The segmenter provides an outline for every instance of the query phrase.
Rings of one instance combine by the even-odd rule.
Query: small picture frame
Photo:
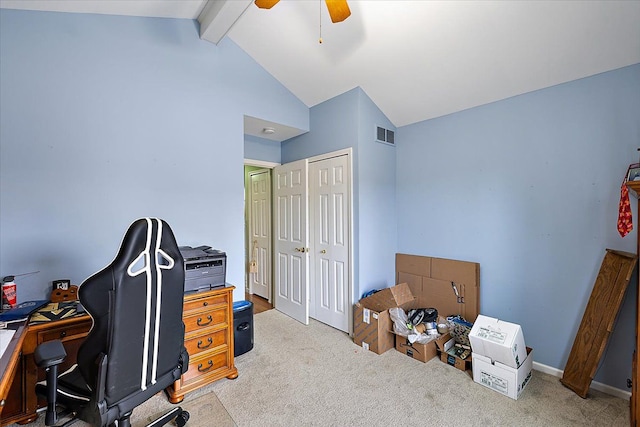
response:
[[[66,290],[68,290],[70,286],[70,280],[66,279],[61,279],[59,280],[54,280],[53,283],[53,289]]]

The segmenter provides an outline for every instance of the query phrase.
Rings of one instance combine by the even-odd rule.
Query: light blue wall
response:
[[[308,108],[227,38],[217,46],[199,39],[197,24],[190,20],[160,19],[0,10],[0,276],[40,270],[39,274],[17,279],[19,301],[48,296],[52,279],[69,278],[76,284],[112,260],[128,225],[139,216],[157,216],[168,220],[181,246],[207,244],[225,250],[228,256],[227,280],[237,286],[234,299],[244,299],[243,190],[243,118],[245,114],[303,129],[308,128]]]
[[[281,142],[257,137],[250,135],[244,135],[244,153],[245,159],[257,160],[275,163],[281,163]]]
[[[474,261],[481,263],[481,313],[523,325],[526,343],[535,349],[535,361],[560,369],[564,368],[606,248],[636,252],[636,231],[623,239],[617,234],[616,223],[621,182],[629,164],[638,160],[636,149],[640,141],[640,68],[639,64],[401,128],[397,131],[397,182],[398,248],[400,252]],[[634,276],[603,363],[594,379],[626,391],[626,378],[630,378],[633,347],[636,288]],[[638,214],[633,212],[637,228]]]
[[[356,88],[310,108],[310,132],[301,135],[282,142],[282,164],[350,147],[354,147],[354,157],[357,157],[358,131],[358,120],[359,116],[358,105],[361,89]]]
[[[396,190],[396,147],[374,141],[377,126],[393,130],[397,130],[364,91],[359,90],[358,170],[359,188],[358,202],[359,216],[359,239],[358,244],[360,265],[359,288],[360,295],[369,290],[384,288],[395,285],[395,256],[397,245],[397,226],[395,194]]]
[[[350,147],[353,151],[353,204],[352,208],[354,228],[354,294],[357,300],[362,293],[370,289],[387,287],[394,285],[394,258],[396,250],[395,187],[395,149],[390,146],[374,142],[374,128],[378,125],[393,129],[391,123],[360,88],[356,88],[315,106],[310,109],[310,132],[283,142],[282,149],[282,161],[285,163]]]

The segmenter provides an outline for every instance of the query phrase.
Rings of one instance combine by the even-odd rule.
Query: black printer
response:
[[[226,280],[226,253],[219,250],[213,249],[209,246],[201,246],[194,248],[187,246],[180,246],[179,249],[184,260],[185,276],[185,282],[184,291],[187,292],[225,286]]]

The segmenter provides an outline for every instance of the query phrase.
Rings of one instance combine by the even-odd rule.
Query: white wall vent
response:
[[[381,126],[376,126],[376,142],[385,143],[391,145],[395,145],[395,140],[394,131],[380,127]]]

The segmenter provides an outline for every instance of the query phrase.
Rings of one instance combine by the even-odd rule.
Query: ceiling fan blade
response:
[[[257,7],[265,9],[269,9],[279,2],[279,0],[255,0],[255,2],[254,2]]]
[[[341,22],[350,16],[351,12],[347,3],[347,0],[325,0],[331,19],[333,23]]]

